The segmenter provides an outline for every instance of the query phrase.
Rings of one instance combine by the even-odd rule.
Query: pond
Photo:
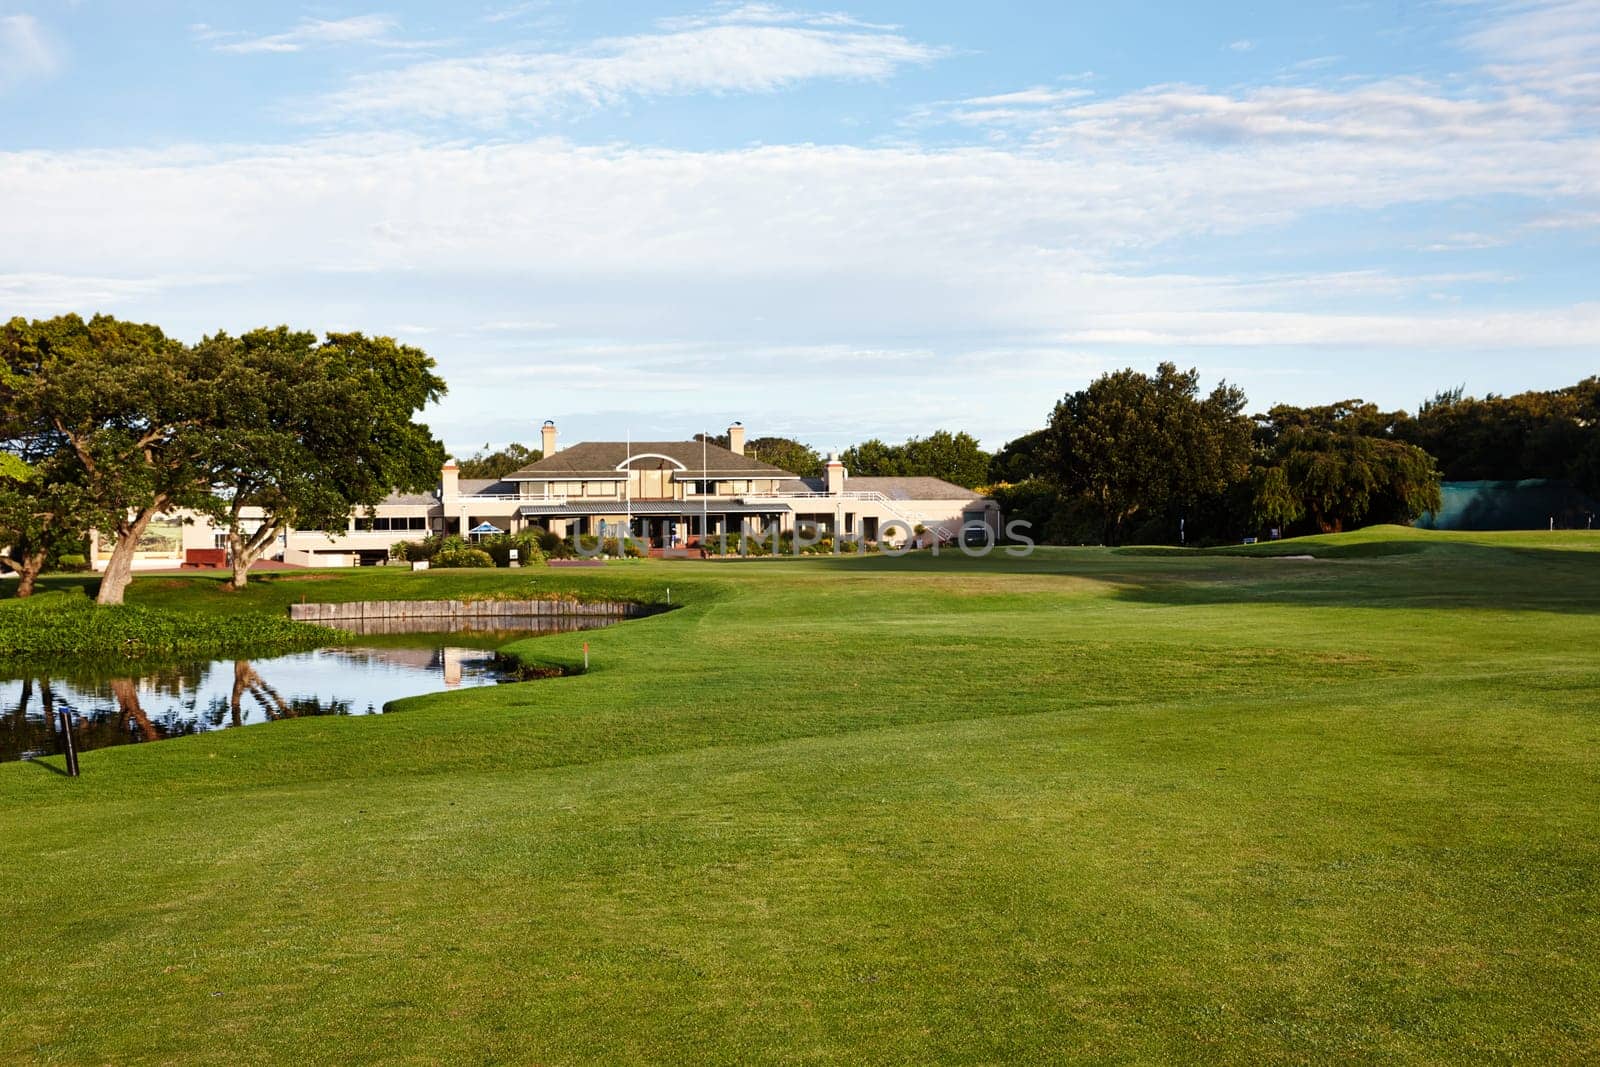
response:
[[[0,670],[0,763],[62,752],[60,712],[71,714],[78,751],[179,737],[202,732],[308,716],[381,714],[386,703],[407,696],[520,680],[515,665],[495,651],[506,643],[529,636],[590,629],[611,624],[614,618],[565,616],[539,617],[494,622],[496,629],[475,629],[469,621],[443,632],[437,619],[427,633],[395,633],[393,623],[381,624],[347,644],[306,653],[161,665],[117,663],[56,666],[34,670]]]

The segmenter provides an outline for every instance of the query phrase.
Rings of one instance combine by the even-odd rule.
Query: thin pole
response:
[[[619,545],[623,557],[627,557],[626,546],[628,539],[632,537],[631,515],[631,427],[626,431],[625,480],[625,491],[626,525],[623,538]]]
[[[80,777],[79,763],[73,733],[73,726],[70,709],[64,705],[58,713],[63,734],[63,740],[66,768],[69,777]]]
[[[709,504],[708,495],[709,491],[707,478],[708,472],[707,445],[709,434],[702,431],[702,501],[703,507],[701,541],[702,553],[705,550],[709,536],[708,516]]]

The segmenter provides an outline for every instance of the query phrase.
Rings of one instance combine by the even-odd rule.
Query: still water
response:
[[[179,737],[202,732],[305,716],[380,714],[386,703],[404,697],[518,680],[512,665],[494,650],[522,637],[593,628],[614,620],[575,617],[529,618],[513,629],[478,630],[466,625],[449,632],[367,634],[344,646],[263,658],[214,660],[173,665],[109,664],[55,665],[36,671],[13,669],[0,673],[0,763],[61,752],[61,712],[70,714],[79,751]]]

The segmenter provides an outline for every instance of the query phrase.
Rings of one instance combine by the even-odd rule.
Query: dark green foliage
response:
[[[793,439],[781,437],[760,437],[747,442],[745,454],[764,463],[773,465],[803,478],[821,476],[825,465],[822,456],[810,446]]]
[[[491,568],[495,566],[495,560],[483,549],[470,547],[441,549],[432,559],[431,565],[440,568]]]
[[[1065,492],[1091,500],[1101,516],[1103,543],[1120,544],[1131,518],[1190,503],[1222,491],[1246,475],[1250,454],[1250,421],[1242,415],[1246,399],[1241,391],[1224,383],[1202,399],[1197,371],[1179,372],[1172,363],[1162,363],[1153,378],[1130,369],[1103,376],[1085,389],[1067,396],[1057,405],[1049,427],[1050,451],[1054,460],[1053,478]]]
[[[1434,455],[1444,479],[1454,481],[1549,479],[1567,481],[1592,494],[1600,492],[1600,379],[1599,375],[1560,390],[1478,398],[1466,396],[1461,388],[1440,393],[1421,407],[1416,417],[1397,426],[1395,436]]]
[[[540,531],[533,529],[527,529],[522,531],[489,537],[477,542],[476,546],[489,554],[497,566],[505,567],[510,565],[510,554],[513,549],[518,552],[518,563],[523,566],[542,564],[546,558],[541,544]]]
[[[977,440],[968,433],[939,430],[924,438],[914,437],[899,445],[889,445],[878,439],[871,439],[847,449],[840,458],[849,473],[858,476],[881,477],[936,477],[967,488],[975,489],[990,482],[991,456],[982,450]]]
[[[341,532],[353,511],[375,506],[393,491],[421,492],[435,485],[444,450],[415,416],[445,393],[445,383],[433,373],[434,363],[425,353],[387,338],[370,338],[358,333],[330,334],[320,343],[315,334],[280,328],[254,330],[237,338],[218,333],[195,346],[211,364],[221,368],[220,400],[208,426],[216,492],[208,508],[228,529],[235,587],[244,587],[250,565],[269,549],[285,526]],[[245,508],[261,509],[262,517],[245,519]]]
[[[98,316],[86,321],[75,314],[31,323],[17,318],[0,330],[0,366],[4,366],[5,388],[0,393],[0,437],[10,452],[38,468],[42,484],[70,490],[77,534],[92,523],[113,538],[114,549],[97,597],[103,603],[120,603],[129,580],[134,547],[150,520],[160,513],[183,507],[205,507],[214,476],[211,449],[218,412],[224,403],[228,366],[164,335],[160,328]]]
[[[174,656],[218,656],[308,650],[337,641],[342,634],[328,628],[294,622],[276,614],[210,615],[203,612],[178,612],[130,605],[98,606],[78,592],[51,592],[25,600],[0,600],[0,663],[25,663],[41,657],[118,657],[146,659]]]
[[[480,451],[465,459],[457,460],[460,478],[479,479],[500,479],[542,459],[544,453],[539,449],[530,448],[519,443],[512,443],[499,450],[493,450],[487,442]]]
[[[1439,476],[1431,456],[1420,448],[1391,438],[1395,427],[1405,419],[1402,413],[1381,413],[1375,406],[1356,400],[1318,408],[1276,407],[1258,420],[1258,463],[1252,475],[1257,520],[1268,525],[1290,527],[1304,517],[1324,534],[1368,524],[1409,523],[1425,512],[1440,507]]]
[[[1048,478],[1051,470],[1050,439],[1049,430],[1036,430],[1005,444],[993,457],[990,465],[989,482],[994,485],[1010,484],[1014,485],[1038,479]]]

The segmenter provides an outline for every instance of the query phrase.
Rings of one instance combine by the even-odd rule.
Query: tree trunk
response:
[[[234,681],[230,695],[230,708],[233,726],[237,727],[243,725],[242,706],[242,699],[250,683],[250,680],[254,673],[249,661],[236,660],[234,664]]]
[[[119,605],[123,603],[126,590],[132,579],[132,563],[139,542],[162,501],[158,501],[155,505],[142,510],[131,523],[125,520],[118,523],[116,541],[101,582],[97,596],[97,603],[101,605]]]
[[[160,735],[139,702],[135,681],[129,678],[120,678],[111,680],[110,687],[117,701],[123,722],[132,721],[138,728],[144,740],[149,741],[159,740]]]
[[[246,587],[250,567],[263,556],[286,526],[282,521],[266,520],[246,539],[240,527],[237,504],[230,518],[229,532],[227,536],[232,572],[229,588],[238,591]]]
[[[16,565],[19,581],[16,593],[17,599],[29,597],[35,592],[36,582],[44,567],[46,560],[46,553],[42,550],[33,554],[24,556]]]

